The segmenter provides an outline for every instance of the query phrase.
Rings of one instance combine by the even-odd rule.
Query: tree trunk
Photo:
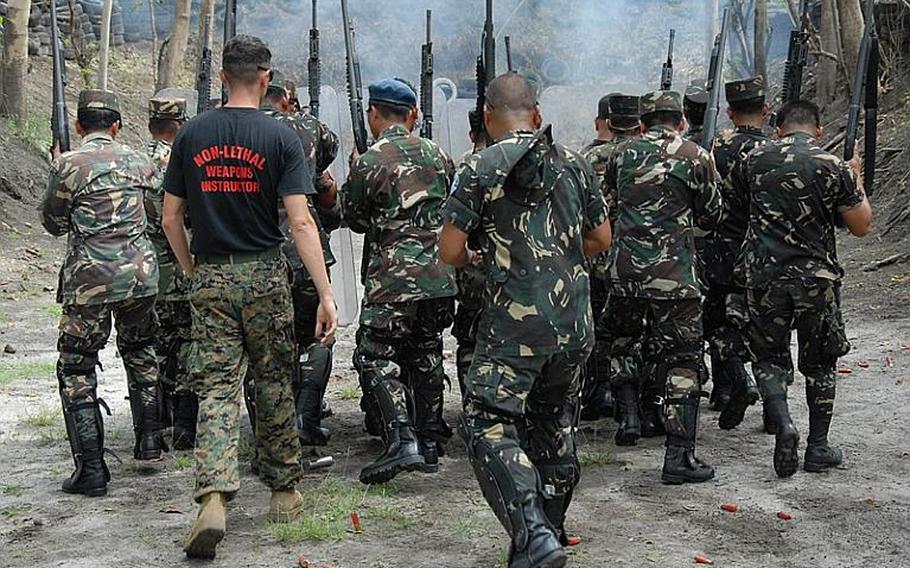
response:
[[[107,90],[108,78],[108,67],[110,43],[110,32],[113,0],[105,0],[103,7],[101,27],[101,34],[99,52],[98,88],[102,90]]]
[[[851,85],[859,56],[860,46],[864,30],[864,19],[861,8],[860,0],[837,0],[837,6],[839,13],[841,42],[843,49],[844,62],[847,72],[847,80]]]
[[[822,51],[841,57],[838,35],[836,11],[836,0],[822,0],[821,5],[820,44]],[[838,71],[838,62],[827,57],[818,57],[818,75],[817,92],[819,105],[825,107],[833,101],[836,95]]]
[[[765,85],[768,85],[767,76],[767,50],[768,19],[767,0],[756,0],[755,9],[754,48],[753,47],[754,59],[754,75],[762,77]]]
[[[211,49],[212,42],[210,37],[208,46],[203,46],[202,44],[207,24],[206,19],[207,17],[209,22],[214,22],[215,5],[213,0],[201,0],[199,11],[200,17],[199,16],[198,43],[199,53],[205,47],[209,47]]]
[[[157,86],[158,83],[158,39],[157,24],[155,10],[155,4],[154,0],[148,0],[151,33],[153,46],[152,53],[152,63],[154,71],[154,79]]]
[[[28,64],[28,23],[30,14],[31,0],[9,0],[7,10],[7,17],[3,27],[2,96],[0,100],[0,111],[9,116],[19,121],[23,121],[27,116],[28,110],[24,90]]]
[[[174,24],[172,30],[156,87],[156,91],[167,87],[176,86],[179,71],[182,67],[188,42],[189,30],[189,17],[192,0],[177,0],[176,4]]]

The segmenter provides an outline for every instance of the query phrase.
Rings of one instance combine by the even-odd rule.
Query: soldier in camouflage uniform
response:
[[[558,567],[565,565],[565,515],[580,474],[574,439],[581,374],[594,342],[586,256],[596,255],[610,245],[607,208],[590,166],[581,156],[553,142],[551,127],[540,130],[541,118],[534,89],[522,75],[510,73],[493,80],[487,88],[486,127],[495,144],[468,159],[460,169],[446,207],[441,250],[445,261],[459,268],[476,261],[468,245],[469,237],[478,241],[486,273],[485,303],[478,328],[477,349],[467,380],[467,399],[461,430],[481,491],[511,537],[509,568]]]
[[[361,470],[360,481],[367,484],[386,482],[403,471],[437,472],[439,450],[452,434],[442,417],[445,377],[442,360],[442,332],[451,324],[455,291],[454,274],[439,260],[438,241],[442,223],[442,206],[447,195],[454,167],[451,161],[432,141],[419,138],[411,133],[417,117],[417,96],[407,84],[395,78],[370,84],[369,125],[376,143],[363,155],[355,158],[341,194],[344,217],[352,231],[366,234],[365,296],[360,318],[361,336],[354,356],[364,394],[378,407],[384,429],[385,452],[373,463]]]
[[[730,429],[742,421],[746,408],[758,401],[758,389],[744,365],[748,358],[739,326],[728,315],[728,308],[742,304],[744,290],[734,280],[734,265],[744,239],[748,222],[749,188],[747,181],[735,174],[740,171],[738,166],[752,150],[770,141],[762,129],[769,109],[765,101],[765,87],[762,77],[754,77],[727,83],[725,87],[729,116],[735,126],[735,130],[724,132],[716,142],[714,154],[719,175],[719,188],[722,194],[725,214],[723,221],[715,230],[704,237],[700,253],[704,269],[703,277],[707,287],[704,304],[704,333],[709,345],[713,383],[711,398],[714,409],[722,411],[719,423],[721,428]]]
[[[684,124],[679,93],[664,91],[646,94],[641,100],[642,122],[647,131],[641,139],[628,143],[607,167],[605,182],[609,202],[615,203],[615,243],[611,251],[607,278],[610,294],[604,317],[612,349],[613,383],[623,386],[618,390],[624,405],[634,406],[635,390],[641,379],[642,348],[650,343],[657,348],[657,380],[665,384],[664,408],[667,442],[662,478],[665,483],[703,482],[713,478],[714,470],[694,456],[701,382],[702,325],[701,292],[695,272],[694,228],[713,230],[722,217],[722,201],[717,186],[717,174],[712,156],[694,143],[679,136]]]
[[[604,342],[605,334],[600,325],[600,317],[607,302],[606,273],[606,253],[592,259],[590,277],[592,311],[594,316],[596,340],[594,350],[588,361],[582,394],[583,407],[581,415],[582,420],[597,420],[601,418],[614,416],[614,405],[610,382],[610,366],[609,345]],[[597,187],[601,188],[606,165],[618,149],[627,141],[640,135],[640,124],[639,97],[611,93],[608,100],[608,118],[607,125],[612,138],[608,141],[590,148],[583,156],[592,166],[597,177]]]
[[[58,344],[57,374],[65,424],[76,468],[71,478],[63,483],[63,492],[97,496],[105,495],[110,475],[103,458],[104,433],[101,409],[108,406],[97,395],[96,367],[100,366],[98,355],[110,336],[112,320],[117,331],[117,344],[126,372],[136,442],[133,456],[140,460],[160,459],[161,451],[167,449],[160,434],[158,368],[153,345],[157,328],[154,306],[158,285],[158,266],[153,248],[145,233],[147,223],[142,196],[152,188],[157,170],[145,156],[115,141],[121,126],[120,106],[116,95],[108,91],[88,90],[80,92],[76,130],[83,139],[82,147],[60,156],[53,164],[46,193],[40,207],[43,227],[54,236],[67,235],[67,254],[62,264],[57,299],[63,306]]]
[[[323,346],[313,334],[319,301],[316,287],[295,251],[295,246],[288,222],[283,222],[281,226],[288,238],[284,246],[284,251],[294,272],[292,291],[294,310],[294,322],[299,364],[295,377],[294,388],[298,432],[302,446],[325,446],[328,442],[330,431],[321,426],[324,396],[332,370],[333,358],[332,346]],[[300,139],[317,193],[310,197],[310,212],[319,225],[320,235],[327,272],[336,262],[330,246],[329,231],[339,226],[341,218],[336,185],[328,169],[337,156],[339,144],[338,137],[328,127],[307,111],[294,113],[283,76],[274,70],[273,76],[261,108],[269,116],[291,128]],[[245,384],[245,393],[251,420],[255,419],[253,375],[248,372]]]
[[[685,135],[686,138],[699,145],[702,143],[704,130],[704,118],[707,110],[708,100],[708,94],[705,86],[706,80],[691,81],[687,88],[684,95],[684,116],[688,124],[688,129]]]
[[[173,428],[173,447],[177,450],[191,449],[195,442],[195,428],[197,409],[196,395],[190,390],[186,363],[191,323],[190,308],[185,293],[182,275],[177,269],[177,263],[163,230],[161,223],[164,198],[163,179],[170,156],[172,143],[187,117],[185,99],[155,98],[149,101],[149,131],[153,138],[146,148],[147,154],[158,170],[152,189],[146,193],[144,201],[148,222],[147,234],[155,250],[159,267],[159,285],[155,310],[160,324],[155,346],[158,359],[159,375],[165,410],[171,417]]]
[[[599,99],[598,104],[597,114],[594,122],[595,130],[597,134],[596,138],[579,151],[584,156],[588,154],[593,149],[606,144],[613,140],[614,135],[609,123],[610,111],[610,100],[621,93],[611,93]]]
[[[749,153],[742,167],[750,192],[748,227],[740,259],[747,290],[748,344],[753,356],[753,369],[762,393],[764,408],[776,427],[774,466],[779,477],[791,477],[798,467],[798,433],[790,417],[787,401],[788,384],[792,383],[793,367],[790,350],[791,329],[797,329],[799,349],[799,370],[805,377],[810,422],[804,464],[805,471],[818,472],[842,464],[843,452],[827,443],[836,390],[836,362],[850,350],[840,312],[839,289],[844,272],[837,259],[835,227],[842,222],[855,236],[865,236],[871,230],[872,212],[862,187],[860,157],[848,164],[821,149],[817,142],[822,136],[818,108],[813,103],[801,101],[785,105],[778,114],[778,139]]]
[[[198,515],[183,545],[188,558],[213,558],[226,530],[226,505],[239,489],[238,459],[240,400],[244,377],[250,368],[255,378],[256,421],[254,430],[259,464],[259,478],[272,490],[268,518],[272,522],[288,522],[299,515],[304,501],[295,488],[302,474],[300,448],[295,421],[292,378],[296,352],[292,315],[290,272],[281,248],[285,240],[279,221],[279,200],[283,203],[299,254],[321,297],[313,334],[325,345],[332,343],[337,322],[334,300],[321,249],[318,226],[310,214],[308,195],[315,193],[300,140],[293,132],[258,110],[269,83],[271,52],[257,37],[239,35],[224,44],[221,75],[227,84],[228,100],[225,106],[202,114],[186,124],[174,142],[165,181],[164,228],[178,262],[191,281],[190,296],[193,324],[190,365],[193,387],[199,398],[199,416],[197,424],[195,500],[201,504]],[[183,224],[187,211],[193,228],[192,253]]]

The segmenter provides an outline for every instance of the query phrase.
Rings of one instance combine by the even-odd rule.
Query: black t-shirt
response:
[[[282,196],[316,193],[300,140],[293,131],[256,109],[236,108],[219,108],[202,114],[186,124],[175,140],[164,182],[165,191],[186,200],[193,233],[192,252],[196,254],[228,254],[263,251],[281,244],[284,238],[279,225],[278,202]]]

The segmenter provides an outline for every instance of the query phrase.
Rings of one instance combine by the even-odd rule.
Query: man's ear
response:
[[[782,139],[783,137],[783,135],[782,130],[780,126],[776,126],[778,127],[775,127],[775,132],[777,139]]]
[[[769,104],[766,102],[765,104],[764,102],[762,109],[761,116],[764,117],[768,116],[771,112]]]
[[[109,130],[109,134],[110,134],[112,138],[116,138],[120,131],[122,126],[122,121],[118,120],[113,124]]]
[[[535,129],[540,129],[543,123],[542,113],[539,104],[535,104],[534,110],[532,112],[532,121]]]
[[[734,115],[734,113],[733,111],[729,106],[726,111],[727,116],[732,120]]]
[[[816,127],[816,139],[818,140],[822,140],[824,136],[824,132],[825,132],[824,126],[820,125]]]
[[[86,133],[85,129],[79,121],[80,120],[76,120],[74,124],[74,127],[76,132],[79,137],[84,137]]]

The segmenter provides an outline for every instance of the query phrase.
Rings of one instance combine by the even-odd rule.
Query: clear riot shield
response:
[[[154,98],[175,98],[184,99],[186,102],[186,112],[188,118],[193,118],[196,114],[197,108],[198,94],[195,89],[177,88],[165,88],[154,94]]]
[[[348,326],[358,321],[362,288],[360,281],[360,267],[362,244],[362,236],[353,234],[348,228],[343,227],[331,232],[331,246],[337,262],[332,271],[332,282],[338,308],[339,326]],[[338,156],[329,169],[340,187],[348,177],[348,159],[351,150],[350,135],[346,135],[350,130],[350,118],[345,119],[347,103],[332,87],[322,86],[320,97],[320,119],[341,138]]]
[[[434,83],[434,108],[436,133],[435,140],[451,158],[458,165],[463,157],[473,148],[469,135],[470,128],[468,118],[468,112],[476,106],[476,99],[458,99],[454,83],[447,79],[437,79]]]

